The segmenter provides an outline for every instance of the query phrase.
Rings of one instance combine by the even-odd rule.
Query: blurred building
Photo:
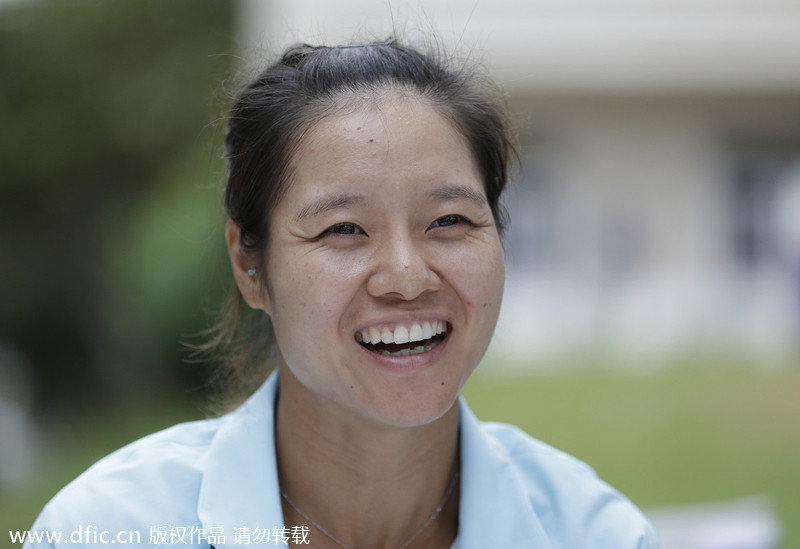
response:
[[[261,49],[274,53],[292,42],[328,43],[385,37],[397,33],[412,40],[435,33],[446,49],[482,58],[508,94],[520,124],[522,171],[508,201],[513,225],[507,243],[509,268],[506,299],[492,353],[527,363],[600,349],[637,361],[696,351],[720,349],[768,363],[780,363],[796,349],[800,328],[800,6],[793,0],[525,0],[390,2],[299,0],[241,0],[240,25],[247,57]]]

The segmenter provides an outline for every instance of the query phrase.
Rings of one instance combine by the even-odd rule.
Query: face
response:
[[[485,352],[497,321],[504,281],[504,263],[500,242],[476,164],[466,141],[447,120],[421,98],[393,97],[365,110],[325,118],[307,134],[296,153],[292,183],[272,214],[266,261],[266,287],[256,300],[272,317],[279,349],[282,380],[281,398],[293,398],[323,414],[349,414],[379,424],[397,426],[423,425],[440,417],[454,405],[459,392]]]

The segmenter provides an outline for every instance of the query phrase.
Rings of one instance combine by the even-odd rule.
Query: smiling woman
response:
[[[450,410],[456,420],[455,399],[488,345],[499,312],[504,276],[501,246],[481,178],[465,138],[426,99],[386,90],[377,104],[370,103],[363,110],[327,116],[306,133],[296,148],[292,181],[269,217],[269,239],[263,261],[241,251],[239,226],[232,220],[228,223],[228,241],[241,292],[250,307],[264,310],[272,320],[277,340],[282,390],[305,410],[317,410],[316,425],[344,410],[358,414],[359,420],[406,426],[428,424]],[[254,260],[263,271],[261,285],[245,273]],[[426,322],[431,332],[426,341],[421,334]]]
[[[228,243],[238,303],[220,323],[212,342],[232,379],[254,375],[260,386],[238,409],[219,418],[178,426],[141,440],[102,460],[55,497],[37,521],[34,530],[71,531],[78,524],[95,524],[100,530],[150,532],[152,545],[175,543],[166,533],[194,532],[182,541],[194,547],[244,546],[268,542],[290,546],[357,548],[656,548],[653,530],[635,506],[595,476],[587,466],[507,425],[480,424],[459,394],[485,352],[496,324],[503,292],[504,266],[501,239],[505,219],[500,201],[512,152],[505,112],[492,85],[461,67],[451,71],[442,60],[391,41],[377,43],[290,49],[241,93],[231,111],[227,148],[230,168],[226,197]],[[269,355],[277,367],[265,382]],[[263,353],[266,341],[274,341],[273,355]],[[151,533],[166,525],[163,539]],[[246,350],[255,340],[257,353]]]

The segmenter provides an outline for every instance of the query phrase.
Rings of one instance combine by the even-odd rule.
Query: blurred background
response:
[[[222,239],[223,117],[237,73],[246,73],[292,42],[328,43],[400,36],[414,43],[436,41],[444,50],[481,61],[506,91],[519,128],[521,165],[507,200],[512,222],[507,240],[508,286],[497,334],[484,364],[464,391],[480,418],[514,422],[535,436],[578,456],[649,512],[660,527],[665,549],[746,549],[800,546],[800,68],[800,5],[791,0],[583,0],[371,2],[353,0],[111,1],[1,0],[0,5],[0,357],[0,531],[28,528],[41,507],[62,485],[103,455],[157,428],[205,415],[204,366],[187,363],[181,341],[196,341],[230,284]]]

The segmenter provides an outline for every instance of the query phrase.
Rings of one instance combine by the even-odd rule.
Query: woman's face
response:
[[[292,376],[297,383],[283,383],[281,397],[296,399],[323,414],[355,414],[368,421],[395,426],[423,425],[436,419],[452,407],[462,387],[486,351],[497,320],[504,285],[504,263],[501,245],[478,170],[465,138],[424,99],[392,95],[375,106],[325,118],[306,135],[295,155],[293,180],[272,215],[266,261],[267,284],[260,304],[273,318],[283,376]]]

